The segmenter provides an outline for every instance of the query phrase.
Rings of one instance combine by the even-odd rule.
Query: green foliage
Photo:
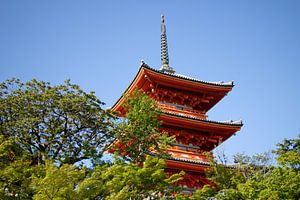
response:
[[[275,152],[278,156],[277,161],[278,159],[278,163],[285,166],[290,167],[296,170],[299,170],[300,168],[300,135],[298,135],[298,137],[294,139],[286,139],[281,143],[277,144],[277,150],[274,150],[274,154]]]
[[[299,173],[295,171],[290,168],[285,168],[277,167],[267,172],[269,173],[264,174],[257,172],[252,178],[248,180],[244,183],[241,183],[238,187],[238,191],[243,195],[244,199],[285,199],[299,199],[300,191],[300,177]]]
[[[170,196],[173,189],[171,184],[181,179],[182,174],[176,174],[170,177],[167,176],[164,172],[165,162],[160,159],[148,156],[143,166],[139,166],[135,164],[129,164],[117,158],[112,165],[105,164],[107,165],[98,166],[93,170],[89,172],[85,169],[79,169],[72,165],[66,164],[58,167],[49,162],[46,165],[46,177],[34,178],[31,185],[35,191],[33,198],[37,200],[50,199],[56,200],[65,199],[75,200],[78,199],[103,199],[112,200],[135,199],[143,199],[147,198],[156,199],[162,199],[167,196]]]
[[[60,200],[67,199],[72,200],[79,199],[76,191],[77,185],[85,176],[85,169],[77,169],[74,165],[64,164],[60,167],[56,167],[55,165],[48,161],[46,164],[46,173],[45,177],[39,177],[41,178],[35,177],[30,185],[34,188],[35,192],[33,199],[38,200],[48,200],[46,199]]]
[[[6,138],[2,135],[0,135],[0,199],[30,199],[34,192],[34,190],[29,187],[32,179],[31,180],[32,175],[39,176],[43,174],[43,166],[34,166],[30,165],[31,162],[28,157],[16,143],[10,138]]]
[[[201,190],[197,190],[190,199],[193,200],[205,200],[210,197],[215,195],[216,193],[216,189],[211,187],[212,186],[205,185]]]
[[[171,184],[181,179],[182,174],[176,174],[170,177],[169,177],[164,173],[164,169],[165,165],[164,161],[150,156],[147,156],[143,166],[139,166],[135,164],[128,164],[121,160],[117,159],[113,164],[107,168],[100,167],[95,169],[91,176],[83,185],[87,188],[92,188],[101,182],[101,186],[100,190],[92,190],[97,192],[102,191],[104,195],[108,195],[104,199],[118,200],[116,199],[137,199],[154,198],[158,199],[162,195],[168,195],[172,190]],[[80,186],[81,190],[83,190],[82,184]]]
[[[52,86],[48,83],[34,80],[25,84],[16,79],[5,81],[0,87],[0,199],[126,199],[142,199],[147,198],[160,199],[169,195],[174,189],[171,184],[182,178],[182,173],[168,177],[164,172],[165,165],[164,161],[153,157],[146,157],[149,149],[155,150],[158,154],[164,155],[160,148],[165,147],[172,142],[171,138],[159,132],[160,123],[157,119],[159,111],[150,98],[137,92],[132,97],[128,97],[126,107],[129,111],[128,118],[120,124],[110,112],[102,109],[103,103],[92,93],[85,93],[78,86],[66,81],[64,85]],[[111,164],[101,162],[102,154],[116,137],[120,137],[124,143],[135,141],[126,147],[126,158],[130,158],[130,163],[117,159]],[[75,164],[86,159],[91,160],[94,165],[92,169],[87,169]]]
[[[72,164],[86,159],[99,158],[112,139],[110,132],[112,116],[109,112],[101,109],[102,102],[92,93],[85,93],[76,85],[72,84],[67,80],[64,85],[52,86],[47,82],[33,80],[26,83],[22,83],[17,79],[13,79],[5,82],[0,85],[0,134],[6,137],[12,138],[26,153],[32,157],[33,164],[42,164],[48,159],[61,163],[67,163]]]
[[[157,120],[160,114],[160,110],[155,101],[147,95],[141,91],[135,90],[130,96],[126,97],[126,101],[123,107],[125,108],[126,112],[125,120],[118,125],[118,131],[116,136],[119,142],[125,146],[121,149],[115,148],[115,150],[119,152],[120,155],[124,155],[124,158],[133,162],[143,162],[146,154],[149,154],[149,150],[155,151],[156,155],[162,157],[166,157],[167,153],[164,151],[168,146],[174,142],[174,137],[168,137],[167,134],[160,132],[159,129],[161,122]]]
[[[218,163],[212,160],[211,163],[211,167],[208,173],[209,179],[215,183],[215,187],[206,186],[200,190],[196,191],[191,199],[208,199],[212,198],[221,199],[259,199],[263,200],[268,199],[272,200],[287,199],[300,199],[300,183],[299,164],[300,150],[299,152],[300,145],[299,138],[296,139],[284,140],[283,143],[277,144],[278,148],[274,151],[278,156],[277,158],[279,166],[272,166],[272,158],[269,153],[259,154],[251,157],[243,154],[237,154],[234,158],[236,165],[232,166],[228,166],[225,162]]]

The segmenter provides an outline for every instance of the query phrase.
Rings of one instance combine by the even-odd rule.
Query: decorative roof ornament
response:
[[[161,19],[161,59],[162,65],[160,70],[163,72],[165,72],[169,73],[174,74],[175,72],[173,68],[169,66],[168,48],[167,43],[166,28],[164,22],[164,17],[162,14]]]

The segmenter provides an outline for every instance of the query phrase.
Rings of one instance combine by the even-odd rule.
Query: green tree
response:
[[[172,191],[175,189],[171,184],[181,179],[183,174],[183,172],[179,174],[175,174],[170,177],[164,173],[164,169],[166,166],[163,160],[151,156],[147,156],[142,166],[132,163],[127,163],[117,158],[111,166],[100,166],[95,169],[90,177],[86,179],[79,185],[78,190],[84,198],[90,198],[101,197],[110,200],[137,199],[144,199],[146,198],[159,199],[165,196],[170,196]]]
[[[208,174],[210,180],[211,180],[215,183],[215,187],[206,186],[200,190],[196,191],[194,195],[191,199],[196,198],[201,199],[200,196],[204,196],[204,199],[214,198],[221,199],[262,199],[260,200],[269,199],[279,199],[300,199],[300,188],[299,159],[300,155],[299,148],[299,135],[297,139],[284,140],[283,143],[277,144],[278,148],[273,152],[277,154],[278,165],[272,165],[272,156],[268,153],[262,154],[258,154],[252,157],[241,154],[236,155],[234,159],[237,165],[224,165],[224,163],[217,163],[216,161],[212,161],[210,170]]]
[[[92,93],[85,93],[78,86],[66,81],[64,85],[52,86],[46,82],[33,80],[24,84],[15,78],[5,82],[0,85],[0,191],[0,199],[122,199],[126,198],[137,199],[151,197],[159,199],[173,191],[172,183],[180,179],[183,174],[178,174],[168,177],[164,172],[164,161],[151,157],[146,156],[151,151],[162,157],[167,154],[160,148],[164,148],[174,140],[163,133],[159,132],[160,123],[157,119],[160,112],[153,101],[145,95],[136,91],[133,96],[128,98],[124,106],[128,110],[127,119],[118,119],[110,111],[101,109],[103,103]],[[103,153],[117,137],[123,143],[134,142],[124,148],[126,155],[122,156],[128,161],[117,160],[112,164],[106,164],[100,159]],[[77,164],[86,159],[91,160],[94,164],[91,169],[86,169]]]
[[[62,166],[58,167],[49,161],[46,164],[46,175],[43,177],[37,177],[33,178],[31,185],[35,192],[33,199],[40,200],[61,200],[65,199],[72,200],[80,199],[77,191],[77,187],[80,181],[84,179],[86,174],[85,169],[79,169],[73,165],[67,164],[63,164]]]
[[[279,164],[289,167],[294,168],[292,169],[299,170],[300,168],[300,135],[298,135],[298,137],[294,139],[286,139],[281,143],[277,144],[277,147],[279,147],[275,150],[274,151],[278,156],[277,161],[278,159]]]
[[[39,176],[43,175],[43,166],[32,166],[30,158],[26,155],[18,145],[10,138],[6,138],[2,135],[0,135],[0,199],[30,199],[33,194],[34,194],[34,190],[30,187],[32,175]]]
[[[37,188],[30,187],[33,177],[41,178],[45,176],[45,161],[48,159],[55,163],[60,165],[64,163],[74,164],[85,159],[96,160],[100,159],[103,152],[113,139],[112,131],[114,116],[108,111],[104,110],[100,107],[104,104],[92,93],[85,93],[78,86],[66,81],[64,85],[52,86],[46,82],[33,80],[27,83],[23,83],[16,79],[12,79],[0,84],[0,199],[31,199]]]
[[[169,177],[164,172],[165,164],[163,160],[151,156],[147,156],[143,165],[141,166],[131,163],[127,163],[120,159],[116,159],[112,164],[99,165],[94,169],[90,171],[86,169],[80,169],[73,165],[65,164],[59,167],[56,166],[49,162],[46,165],[46,177],[34,178],[31,185],[35,189],[35,193],[33,199],[39,200],[50,199],[54,200],[69,199],[71,200],[92,199],[123,200],[128,199],[144,199],[148,198],[155,199],[163,199],[168,196],[170,197],[175,188],[171,184],[181,179],[183,174],[176,174]]]
[[[113,125],[112,120],[114,119],[110,112],[102,109],[103,103],[92,93],[86,93],[80,89],[77,85],[71,84],[69,80],[65,81],[65,85],[52,86],[47,82],[33,80],[26,83],[22,83],[17,79],[12,79],[5,82],[0,85],[0,134],[7,138],[12,138],[22,149],[26,154],[31,156],[33,164],[42,164],[48,159],[61,163],[67,163],[72,164],[87,159],[99,159],[103,152],[113,139],[110,129]]]
[[[166,150],[167,146],[171,144],[175,141],[173,137],[169,137],[166,133],[164,133],[159,130],[161,123],[158,118],[161,112],[155,101],[150,97],[139,90],[135,90],[131,95],[126,97],[126,100],[123,106],[126,111],[125,117],[119,125],[116,134],[117,141],[122,144],[122,148],[114,147],[115,152],[116,151],[126,159],[134,163],[138,162],[142,162],[145,160],[145,156],[151,152],[156,154],[156,156],[161,157],[167,157],[168,155],[165,150]]]

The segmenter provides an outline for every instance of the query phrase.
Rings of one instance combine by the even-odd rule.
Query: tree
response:
[[[56,200],[63,199],[77,200],[86,199],[105,199],[109,200],[138,199],[144,199],[148,198],[155,199],[161,199],[167,196],[170,196],[174,189],[171,184],[181,179],[182,174],[175,174],[170,177],[164,173],[165,164],[163,160],[149,156],[147,156],[142,167],[132,163],[129,164],[117,158],[112,164],[99,165],[94,169],[90,171],[87,169],[79,169],[73,165],[65,164],[59,167],[56,166],[49,162],[46,165],[46,175],[47,176],[33,179],[32,185],[35,190],[33,198],[37,200],[50,199]]]
[[[178,174],[168,177],[164,172],[165,162],[157,158],[146,156],[151,151],[157,153],[159,158],[167,154],[160,148],[170,144],[173,140],[163,133],[159,132],[160,123],[157,118],[160,113],[154,102],[144,94],[136,91],[133,96],[128,98],[125,107],[129,111],[126,119],[120,119],[116,117],[109,111],[101,108],[103,104],[93,93],[85,93],[78,86],[66,81],[64,85],[53,86],[42,81],[33,80],[24,84],[17,79],[12,79],[0,84],[0,195],[0,199],[123,199],[127,197],[133,199],[138,199],[150,197],[158,199],[169,194],[175,188],[170,185],[181,178],[182,174]],[[101,162],[102,153],[117,139],[127,146],[123,149],[126,153],[123,157],[126,161],[119,158],[112,164]],[[86,159],[92,160],[93,168],[89,169],[77,164]]]
[[[39,200],[44,200],[49,199],[54,200],[67,199],[71,200],[80,199],[78,195],[77,187],[80,181],[84,179],[86,174],[85,169],[79,169],[73,165],[68,164],[64,164],[59,167],[55,166],[51,161],[47,161],[46,164],[45,171],[46,173],[44,177],[34,177],[31,185],[35,192],[32,199]]]
[[[47,158],[61,164],[66,163],[72,164],[87,159],[99,159],[104,151],[114,138],[111,132],[114,118],[110,112],[101,108],[103,104],[93,93],[86,93],[81,90],[79,86],[72,84],[67,80],[64,85],[52,86],[47,82],[33,80],[26,83],[22,83],[17,79],[12,79],[5,82],[0,85],[0,134],[6,138],[12,138],[14,142],[18,144],[27,155],[31,156],[32,164],[36,165],[43,164]]]
[[[236,165],[230,166],[212,161],[210,170],[208,174],[210,180],[215,183],[215,187],[206,186],[200,190],[196,191],[194,195],[191,199],[200,197],[205,195],[205,199],[213,198],[220,199],[296,199],[300,199],[300,188],[299,159],[300,155],[299,146],[299,135],[298,138],[289,140],[285,139],[283,143],[277,144],[278,148],[273,152],[277,154],[278,165],[272,165],[270,153],[260,154],[251,157],[243,154],[239,154],[235,156]]]
[[[298,137],[294,139],[286,139],[281,143],[277,144],[278,149],[274,150],[274,153],[278,155],[277,161],[278,159],[279,164],[290,167],[296,170],[299,170],[300,168],[300,135],[298,135]]]
[[[165,133],[159,130],[161,123],[158,118],[161,112],[155,101],[150,97],[139,90],[135,90],[131,95],[126,97],[126,100],[123,106],[126,110],[126,114],[124,119],[118,126],[116,134],[117,141],[115,141],[123,146],[120,148],[117,146],[111,147],[126,159],[130,161],[135,163],[144,161],[147,154],[152,153],[159,157],[167,157],[168,155],[165,150],[166,150],[167,146],[171,144],[175,141],[174,137],[170,137]]]
[[[139,166],[133,163],[128,164],[122,160],[118,159],[110,166],[97,167],[93,172],[90,178],[88,178],[79,185],[79,191],[85,195],[84,198],[88,197],[90,198],[99,197],[99,196],[109,200],[138,199],[144,199],[148,198],[155,199],[159,199],[172,194],[171,193],[175,188],[171,184],[181,179],[183,174],[175,174],[170,177],[164,173],[165,164],[163,160],[151,156],[147,156],[143,165]]]
[[[11,138],[6,138],[2,135],[0,135],[0,199],[30,199],[34,193],[34,190],[30,186],[31,182],[31,178],[33,175],[38,176],[43,175],[43,166],[31,166],[31,161],[28,156],[22,150]]]

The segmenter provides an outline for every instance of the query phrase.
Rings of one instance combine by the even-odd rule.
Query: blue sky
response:
[[[296,137],[300,132],[300,79],[300,1],[253,0],[219,1],[113,1],[22,1],[0,0],[0,81],[15,77],[27,82],[33,78],[59,84],[69,78],[87,91],[95,91],[97,96],[111,107],[131,82],[139,68],[141,59],[154,68],[160,68],[160,16],[164,13],[167,30],[170,64],[178,73],[208,81],[229,81],[234,80],[236,85],[231,92],[208,113],[210,120],[243,120],[245,125],[242,130],[222,144],[219,148],[229,155],[239,152],[253,154],[274,149],[276,144],[286,138]]]

